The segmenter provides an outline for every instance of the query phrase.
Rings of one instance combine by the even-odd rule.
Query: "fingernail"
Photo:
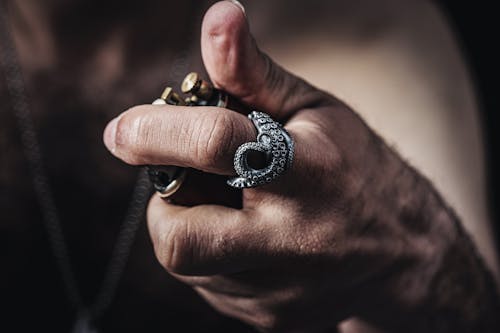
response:
[[[105,129],[104,133],[103,138],[104,143],[108,150],[112,152],[116,151],[115,150],[116,145],[115,141],[116,137],[116,130],[119,118],[120,117],[116,117],[110,122],[108,124]]]
[[[226,0],[232,3],[238,7],[243,13],[246,17],[246,12],[244,7],[239,1],[235,0]]]

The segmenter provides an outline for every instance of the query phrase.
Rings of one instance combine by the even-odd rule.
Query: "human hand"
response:
[[[340,321],[351,316],[359,316],[386,328],[398,327],[401,321],[408,321],[435,297],[429,290],[442,270],[442,263],[458,236],[454,219],[430,184],[415,172],[370,129],[353,110],[334,97],[312,86],[284,70],[259,51],[251,35],[243,13],[230,2],[221,2],[214,5],[205,15],[202,32],[202,51],[205,65],[213,83],[253,108],[268,113],[276,120],[282,122],[295,141],[295,159],[291,170],[270,184],[241,192],[226,187],[223,181],[215,185],[209,174],[197,174],[198,183],[186,184],[186,192],[196,191],[226,197],[217,205],[203,195],[194,201],[179,195],[172,203],[153,196],[148,209],[148,224],[157,257],[166,270],[193,287],[212,305],[221,312],[263,329],[276,331],[313,330],[333,327]],[[231,110],[209,107],[147,106],[132,107],[109,125],[105,133],[106,146],[118,157],[133,165],[156,164],[175,165],[197,169],[207,173],[227,176],[234,174],[232,160],[238,145],[256,139],[255,128],[244,115]]]

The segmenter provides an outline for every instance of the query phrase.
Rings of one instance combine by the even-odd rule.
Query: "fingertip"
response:
[[[167,198],[162,198],[158,193],[154,193],[149,203],[148,208],[148,219],[158,220],[161,217],[166,215],[171,216],[176,213],[178,213],[188,208],[187,207],[181,206],[174,203],[171,199]]]
[[[151,198],[148,205],[146,212],[148,225],[150,230],[153,230],[153,227],[157,224],[159,219],[161,215],[161,211],[164,209],[163,206],[169,203],[164,201],[161,198],[158,193],[154,193]]]
[[[147,218],[147,222],[148,228],[152,237],[154,237],[161,234],[161,230],[165,227],[164,224],[167,220],[171,223],[175,223],[174,222],[180,212],[187,209],[187,207],[177,205],[168,199],[162,198],[159,194],[155,192],[152,196],[149,202],[146,213]]]
[[[202,26],[202,30],[212,36],[216,36],[237,31],[247,27],[246,15],[241,4],[237,5],[234,1],[219,1],[210,7],[205,14]]]
[[[108,150],[113,153],[115,151],[116,145],[115,141],[116,135],[116,130],[119,119],[119,117],[115,118],[109,122],[104,131],[103,136],[103,141]]]
[[[245,16],[246,16],[246,11],[244,7],[241,2],[240,2],[237,0],[226,0],[228,1],[235,5],[242,11]]]
[[[239,6],[230,1],[220,1],[212,6],[205,15],[202,26],[202,54],[205,65],[212,80],[216,86],[227,89],[235,82],[239,75],[245,75],[245,70],[242,71],[242,67],[247,67],[250,59],[246,56],[252,53],[247,52],[252,43],[246,16]],[[229,92],[238,94],[238,92],[229,91]]]
[[[240,6],[232,1],[220,1],[213,5],[206,13],[202,24],[201,49],[204,64],[211,80],[217,88],[224,90],[252,109],[257,109],[283,119],[299,109],[324,102],[325,94],[298,77],[288,72],[272,61],[272,59],[261,51],[251,33],[246,17]]]

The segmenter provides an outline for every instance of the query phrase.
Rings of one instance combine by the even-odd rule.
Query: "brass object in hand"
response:
[[[192,72],[187,75],[183,81],[181,87],[182,92],[189,95],[184,99],[170,87],[166,87],[160,98],[156,99],[152,104],[157,105],[196,106],[207,106],[226,107],[228,103],[228,95],[224,92],[213,87],[211,83],[200,78],[198,73]],[[185,168],[177,166],[153,166],[147,166],[148,175],[155,189],[163,199],[171,196],[180,188],[186,177],[187,172]]]

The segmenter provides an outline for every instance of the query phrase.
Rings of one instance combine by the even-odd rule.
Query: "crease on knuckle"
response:
[[[158,239],[158,243],[155,247],[156,256],[161,265],[169,272],[176,272],[183,262],[182,252],[184,252],[185,242],[184,236],[185,232],[180,228],[184,229],[181,224],[174,224],[176,225],[161,231]],[[167,222],[171,224],[171,221]]]
[[[210,131],[205,131],[198,136],[197,145],[196,143],[198,160],[202,162],[206,169],[206,171],[213,171],[219,169],[218,166],[222,165],[231,154],[231,150],[234,142],[234,124],[231,116],[223,111],[216,111],[209,119],[205,119],[206,123],[211,127]]]
[[[265,89],[271,91],[278,91],[282,88],[284,83],[283,76],[279,69],[280,69],[267,54],[262,54],[264,61],[265,70],[264,79],[265,85],[261,85],[261,89]]]
[[[270,111],[278,112],[280,114],[284,113],[288,110],[283,110],[285,105],[288,99],[294,97],[295,89],[288,89],[291,87],[287,87],[287,82],[288,76],[286,72],[270,58],[267,54],[263,54],[265,64],[264,85],[261,85],[261,94],[262,92],[262,88],[266,90],[265,94],[269,94],[269,92],[273,92],[276,99],[272,109],[275,109]]]
[[[313,87],[303,79],[292,74],[276,63],[266,54],[263,54],[265,71],[264,78],[265,85],[261,85],[260,94],[269,94],[271,91],[275,100],[273,103],[272,110],[268,110],[277,115],[278,119],[298,109],[319,105],[328,104],[332,97]]]
[[[174,226],[163,232],[160,236],[158,248],[156,250],[157,257],[162,266],[168,271],[180,274],[186,273],[191,270],[195,255],[195,243],[197,245],[196,234],[191,232],[189,228],[189,223],[185,223],[188,221],[182,221],[182,223],[178,223]]]

